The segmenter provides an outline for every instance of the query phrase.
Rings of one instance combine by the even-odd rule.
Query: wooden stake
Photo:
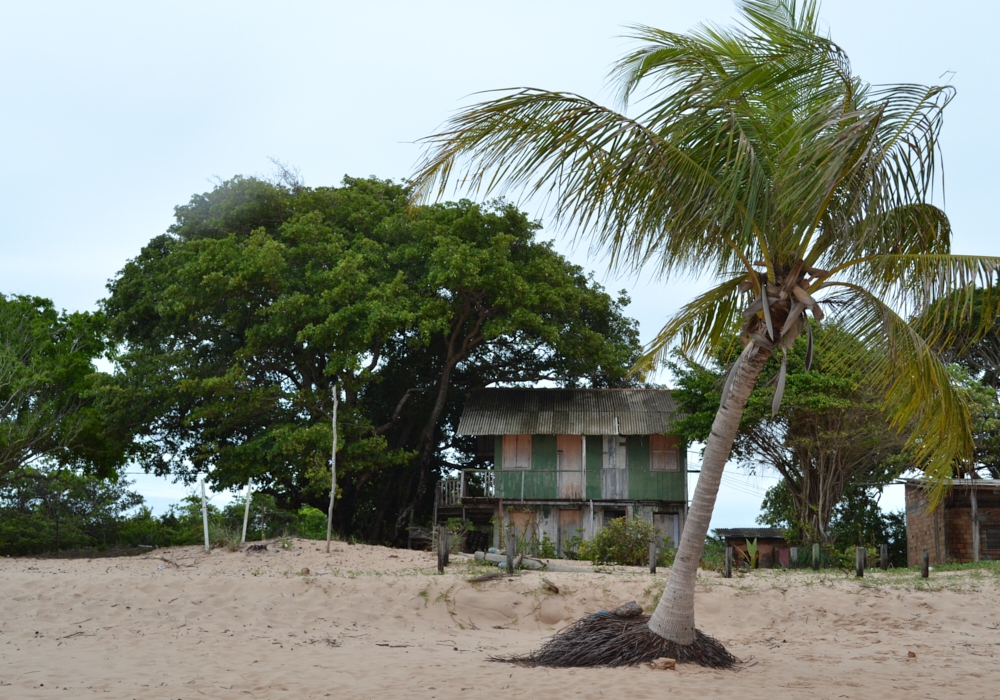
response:
[[[516,542],[516,535],[513,524],[509,522],[506,535],[506,564],[508,573],[513,573]]]
[[[203,526],[204,534],[204,545],[207,554],[210,550],[207,504],[205,483],[203,478],[200,478],[201,495],[202,503]]]
[[[656,573],[657,557],[657,547],[655,541],[650,541],[649,546],[649,566],[651,575]]]
[[[798,547],[792,546],[789,551],[789,568],[797,568],[798,564]]]
[[[446,539],[447,539],[444,527],[438,525],[437,530],[437,566],[439,574],[443,574],[446,563],[445,559],[445,555],[447,544]]]
[[[248,482],[246,495],[246,499],[244,519],[242,528],[241,543],[246,543],[246,537],[251,500],[252,484]]]
[[[812,567],[814,571],[818,571],[820,567],[820,546],[818,543],[814,543],[812,547]]]
[[[881,570],[886,571],[888,568],[888,545],[883,543],[880,547],[880,566]]]
[[[725,561],[724,578],[732,578],[732,569],[734,549],[732,546],[726,546]]]
[[[929,557],[928,550],[922,550],[921,563],[921,575],[924,579],[929,577]]]
[[[336,461],[337,439],[337,412],[339,401],[339,393],[338,386],[334,383],[333,390],[332,434],[331,459],[331,485],[330,500],[328,510],[328,523],[326,541],[326,553],[330,553],[332,533],[332,520],[334,505],[336,486]]]
[[[864,577],[864,561],[866,550],[864,547],[858,546],[856,549],[856,577]]]

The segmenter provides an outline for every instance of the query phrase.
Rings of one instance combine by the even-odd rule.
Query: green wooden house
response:
[[[436,520],[458,514],[492,522],[494,546],[499,546],[499,523],[511,523],[526,539],[552,542],[561,554],[576,536],[587,540],[609,520],[622,516],[652,522],[670,543],[678,542],[687,510],[687,452],[669,432],[678,410],[668,390],[638,389],[486,389],[470,393],[458,427],[459,435],[476,436],[484,469],[464,469],[458,479],[439,483]]]

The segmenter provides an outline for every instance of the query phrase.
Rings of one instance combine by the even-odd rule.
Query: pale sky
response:
[[[622,36],[630,23],[683,32],[702,20],[730,24],[736,8],[730,0],[469,3],[453,2],[57,2],[0,2],[0,88],[6,105],[0,117],[0,242],[0,293],[43,295],[67,310],[94,310],[109,278],[172,222],[173,207],[212,187],[213,178],[272,174],[271,157],[297,168],[308,186],[337,185],[345,175],[401,179],[411,174],[420,152],[416,140],[431,133],[475,91],[521,86],[566,90],[611,102],[603,81],[610,64],[630,45]],[[946,209],[955,230],[955,252],[1000,255],[991,214],[1000,140],[985,138],[999,113],[995,85],[1000,66],[996,43],[1000,4],[994,0],[826,0],[821,15],[832,36],[849,54],[857,73],[870,82],[952,83],[959,91],[947,114],[943,140],[947,191]],[[610,276],[599,261],[559,238],[558,249],[597,274],[611,291],[627,287],[645,340],[700,286],[698,280],[661,281]],[[712,527],[751,525],[772,476],[752,478],[727,470]],[[150,477],[138,477],[138,488],[158,511],[185,494],[182,487]],[[901,508],[902,494],[890,490],[885,502]]]

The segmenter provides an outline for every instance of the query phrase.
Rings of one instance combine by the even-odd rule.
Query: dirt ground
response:
[[[718,638],[745,663],[736,671],[715,671],[683,665],[670,672],[643,667],[611,669],[534,669],[487,661],[489,656],[528,652],[561,627],[586,614],[632,600],[651,608],[669,573],[626,569],[543,574],[559,588],[558,595],[543,589],[539,572],[479,584],[468,579],[489,570],[456,557],[444,575],[437,575],[430,553],[337,543],[328,556],[319,542],[292,540],[263,552],[202,551],[197,548],[159,549],[142,556],[92,559],[0,558],[0,698],[287,698],[699,698],[1000,698],[1000,580],[996,569],[933,573],[926,582],[912,572],[869,573],[860,580],[846,573],[761,571],[728,580],[713,572],[702,573],[696,598],[698,627]]]

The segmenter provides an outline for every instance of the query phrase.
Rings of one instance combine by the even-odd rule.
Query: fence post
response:
[[[445,541],[444,552],[444,565],[448,566],[450,562],[450,548],[451,544],[452,534],[450,530],[445,529],[443,535]]]
[[[732,574],[733,554],[733,546],[726,546],[725,561],[724,578],[731,578]]]
[[[446,548],[448,545],[448,537],[445,533],[444,528],[439,525],[437,528],[438,542],[438,573],[443,575],[446,562],[445,557]]]
[[[794,546],[789,549],[789,568],[797,568],[798,564],[798,547]]]
[[[649,566],[651,575],[656,573],[657,557],[657,546],[655,540],[651,540],[649,544]]]
[[[864,577],[864,560],[866,552],[865,548],[858,546],[856,549],[856,577]]]
[[[814,571],[818,571],[820,567],[820,546],[818,543],[814,543],[812,547],[812,568]]]
[[[513,573],[514,562],[516,543],[516,535],[513,523],[509,523],[508,526],[506,536],[506,562],[507,572],[511,574]]]
[[[883,543],[880,547],[880,568],[885,572],[888,568],[888,545]]]
[[[929,557],[928,550],[922,550],[921,563],[921,575],[924,579],[929,577]]]
[[[210,552],[209,532],[208,521],[207,504],[205,484],[202,477],[200,481],[203,520],[204,538],[205,553]]]
[[[241,539],[241,543],[246,543],[246,537],[251,500],[251,490],[252,484],[248,480],[245,507],[245,512],[243,522]]]

